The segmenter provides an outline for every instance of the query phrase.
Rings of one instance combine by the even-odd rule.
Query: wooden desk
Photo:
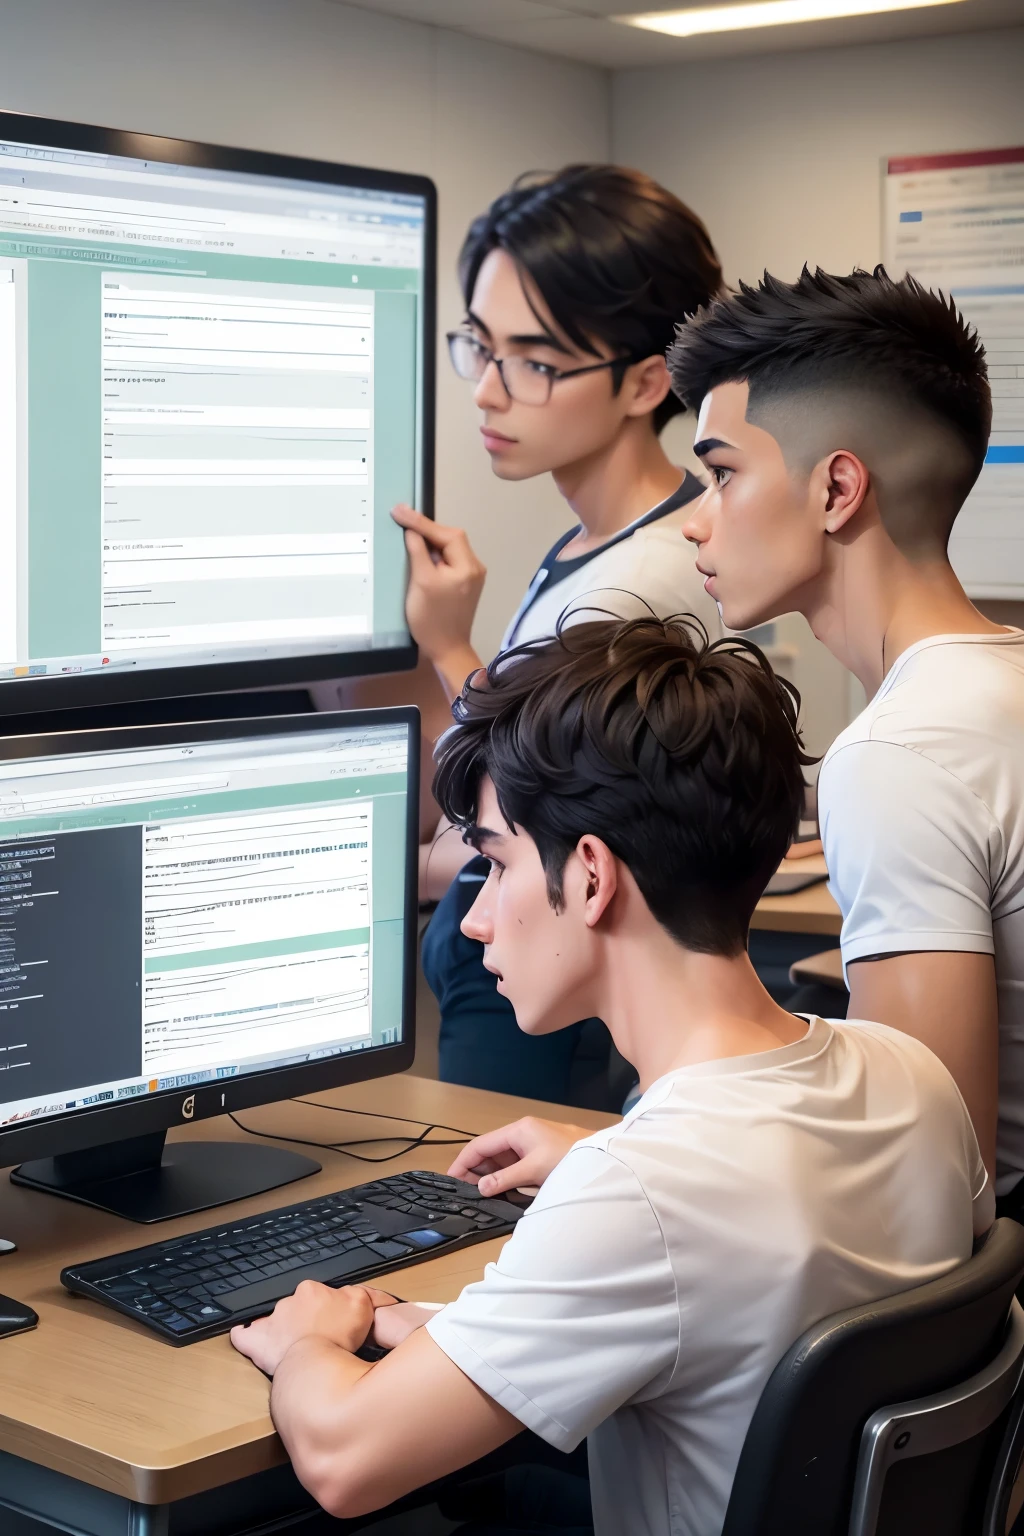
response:
[[[786,896],[763,897],[756,907],[751,926],[755,929],[837,936],[841,933],[841,912],[822,881]],[[778,873],[800,876],[811,873],[825,874],[825,862],[821,854],[805,858],[784,859]]]
[[[840,910],[828,890],[827,885],[821,883],[787,896],[763,897],[755,909],[751,924],[752,929],[839,936],[842,925]]]
[[[65,1522],[61,1528],[96,1536],[166,1536],[171,1502],[257,1474],[287,1460],[268,1413],[269,1383],[221,1337],[178,1348],[164,1342],[133,1321],[61,1289],[58,1276],[63,1265],[142,1245],[368,1181],[377,1175],[417,1168],[445,1171],[457,1148],[422,1146],[377,1169],[330,1151],[314,1151],[323,1173],[261,1196],[187,1218],[145,1227],[11,1184],[0,1175],[0,1233],[18,1242],[18,1252],[0,1258],[0,1290],[30,1304],[40,1315],[38,1330],[0,1340],[0,1531],[5,1506]],[[529,1101],[403,1075],[312,1096],[323,1102],[481,1132],[530,1112],[598,1128],[616,1117]],[[327,1141],[419,1130],[292,1102],[242,1112],[244,1125],[266,1131]],[[398,1272],[386,1287],[406,1299],[452,1300],[501,1249],[496,1239]],[[193,1140],[248,1139],[224,1117],[170,1133]]]
[[[846,991],[846,984],[843,970],[841,952],[837,947],[809,956],[795,962],[790,966],[790,979],[794,984],[811,983],[828,986],[840,991]]]

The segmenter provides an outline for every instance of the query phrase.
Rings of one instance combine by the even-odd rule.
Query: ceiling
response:
[[[968,0],[877,16],[767,27],[687,39],[672,38],[623,25],[608,18],[622,12],[684,9],[687,4],[707,4],[710,0],[336,0],[362,9],[384,13],[543,53],[556,55],[611,69],[654,65],[725,56],[950,34],[1024,24],[1024,0]]]

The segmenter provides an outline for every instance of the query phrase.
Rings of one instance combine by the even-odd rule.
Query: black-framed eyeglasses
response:
[[[462,378],[471,382],[479,382],[490,363],[494,364],[507,394],[511,400],[528,405],[544,405],[549,402],[554,382],[602,370],[627,367],[631,360],[627,355],[595,364],[564,370],[515,354],[499,359],[494,352],[469,332],[457,330],[447,333],[449,353],[454,370]]]

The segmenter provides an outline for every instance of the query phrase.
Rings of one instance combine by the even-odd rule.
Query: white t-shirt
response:
[[[1012,631],[1002,636],[937,636],[914,644],[895,661],[868,707],[836,740],[824,760],[818,783],[819,813],[831,887],[843,914],[842,949],[844,964],[870,956],[910,951],[963,951],[995,955],[999,1014],[999,1110],[996,1189],[1003,1194],[1024,1174],[1024,632]]]
[[[973,1233],[991,1224],[993,1203],[969,1117],[954,1083],[937,1059],[916,1040],[877,1024],[837,1025],[815,1018],[802,1041],[767,1053],[700,1064],[670,1073],[651,1086],[623,1121],[576,1144],[550,1176],[486,1276],[425,1325],[437,1344],[477,1386],[556,1448],[569,1451],[588,1435],[596,1536],[713,1536],[721,1527],[743,1439],[763,1386],[780,1358],[809,1325],[838,1310],[899,1292],[942,1275],[971,1256]]]
[[[694,550],[681,531],[691,503],[705,488],[689,471],[674,494],[592,552],[560,561],[557,556],[579,532],[575,527],[560,538],[545,557],[505,633],[500,649],[553,635],[564,612],[566,622],[583,622],[611,615],[624,618],[643,616],[652,610],[662,619],[680,613],[696,614],[713,640],[724,634],[717,606],[703,589],[703,580],[696,568]]]

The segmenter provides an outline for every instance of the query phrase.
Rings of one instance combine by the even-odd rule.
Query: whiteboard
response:
[[[884,263],[892,276],[909,271],[927,286],[951,293],[963,315],[975,326],[986,349],[993,400],[993,427],[984,469],[955,524],[950,544],[950,560],[969,595],[981,598],[1024,599],[1024,147],[954,154],[888,158],[882,165]]]

